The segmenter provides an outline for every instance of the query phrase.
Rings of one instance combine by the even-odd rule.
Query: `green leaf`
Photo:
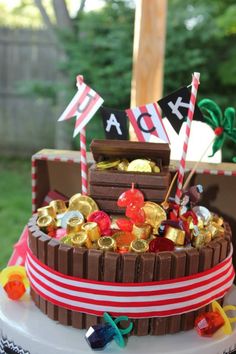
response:
[[[225,123],[224,125],[225,129],[229,130],[229,132],[232,132],[234,126],[235,114],[235,109],[232,107],[227,107],[225,110],[224,114],[225,118]]]
[[[224,133],[219,136],[217,136],[213,144],[212,149],[212,155],[208,156],[210,157],[213,157],[218,150],[220,150],[224,143],[225,138],[225,134]]]
[[[209,99],[205,98],[207,99],[202,99],[198,104],[199,108],[204,112],[204,111],[208,113],[212,119],[213,123],[217,126],[215,127],[221,126],[223,121],[223,117],[222,112],[220,108],[213,100]]]

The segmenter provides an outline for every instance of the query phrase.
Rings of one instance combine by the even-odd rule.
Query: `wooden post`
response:
[[[162,97],[163,77],[164,58],[165,50],[166,19],[167,7],[167,0],[139,0],[136,6],[133,49],[133,69],[131,89],[131,107],[157,101],[158,99]],[[133,140],[134,134],[130,133],[131,140]]]

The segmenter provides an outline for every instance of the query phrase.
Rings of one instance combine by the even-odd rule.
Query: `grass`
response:
[[[0,158],[0,270],[5,267],[11,254],[14,243],[16,243],[21,233],[31,214],[31,184],[30,161]]]

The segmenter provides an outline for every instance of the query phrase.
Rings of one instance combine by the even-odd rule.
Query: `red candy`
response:
[[[124,218],[119,218],[121,219],[117,219],[116,222],[117,226],[123,231],[131,232],[133,228],[133,224],[132,221]]]
[[[107,214],[103,211],[94,211],[88,216],[87,221],[92,222],[96,222],[98,225],[102,234],[104,235],[104,232],[109,229],[110,229],[111,224],[111,220],[108,214]]]
[[[224,325],[224,320],[220,314],[216,311],[214,312],[209,312],[201,314],[196,318],[195,323],[195,327],[197,331],[200,336],[207,336],[207,337],[211,336],[220,328]]]
[[[168,251],[173,251],[175,247],[175,246],[174,242],[166,238],[162,237],[157,237],[151,241],[149,245],[149,252],[155,252],[155,253],[159,252]]]
[[[146,217],[143,209],[142,209],[136,205],[131,204],[129,205],[128,205],[126,209],[126,213],[125,215],[131,219],[133,223],[138,224],[143,224],[145,221]]]
[[[17,300],[21,298],[24,294],[26,290],[23,282],[21,276],[15,275],[11,277],[10,277],[9,281],[5,284],[4,289],[10,299],[15,300]]]
[[[144,204],[144,197],[142,193],[142,192],[137,189],[134,188],[134,183],[132,183],[132,188],[122,193],[118,199],[117,204],[120,207],[126,207],[132,204],[136,206],[141,208]]]

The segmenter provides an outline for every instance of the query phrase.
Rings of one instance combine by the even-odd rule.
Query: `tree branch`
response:
[[[45,25],[48,29],[52,40],[55,42],[59,41],[58,40],[57,36],[56,36],[54,27],[44,7],[42,3],[42,0],[34,0],[35,4],[38,8],[42,17],[43,21]]]
[[[71,19],[66,5],[65,0],[53,0],[53,6],[56,18],[58,28],[66,29],[73,33],[74,31],[73,24]]]

